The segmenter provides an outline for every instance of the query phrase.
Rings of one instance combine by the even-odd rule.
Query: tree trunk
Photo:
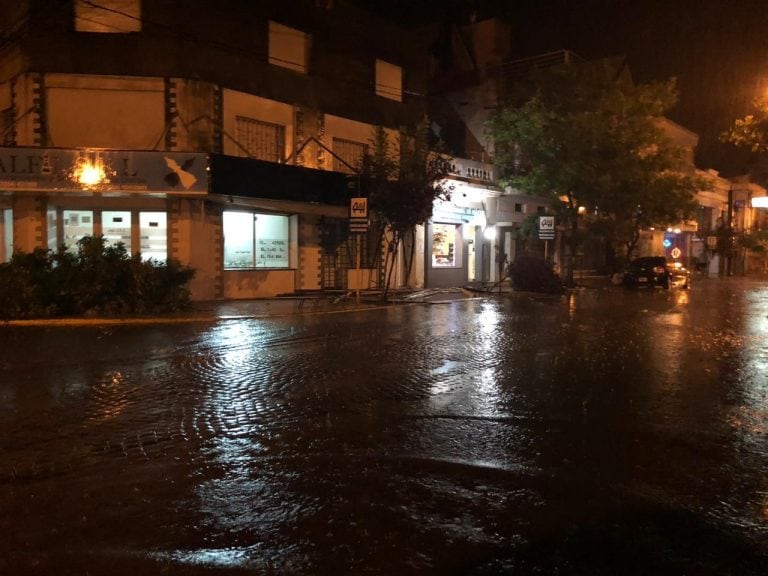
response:
[[[395,265],[400,242],[400,238],[398,234],[393,232],[393,237],[392,241],[388,243],[387,254],[385,260],[385,268],[386,278],[383,296],[386,300],[390,286]]]
[[[407,284],[410,287],[411,272],[413,267],[413,263],[415,255],[415,228],[412,228],[403,235],[402,243],[404,248],[404,258],[405,276]]]
[[[578,209],[574,199],[573,193],[569,191],[568,196],[568,210],[567,215],[569,222],[570,232],[567,236],[566,241],[566,252],[564,276],[564,284],[569,287],[574,287],[574,264],[578,241]]]
[[[574,271],[575,255],[577,250],[578,240],[578,217],[576,212],[572,212],[570,224],[571,228],[569,236],[567,239],[567,244],[566,265],[564,281],[566,286],[570,287],[574,287]]]

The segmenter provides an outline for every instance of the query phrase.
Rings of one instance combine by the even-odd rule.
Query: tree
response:
[[[721,140],[732,144],[738,147],[745,148],[756,153],[763,153],[768,152],[768,100],[760,100],[758,99],[753,101],[754,112],[736,120],[733,124],[726,132],[721,135]]]
[[[729,129],[721,135],[720,139],[739,148],[745,149],[752,153],[752,163],[749,169],[749,176],[750,180],[763,186],[768,186],[768,99],[757,99],[753,101],[753,113],[737,119]],[[737,246],[742,252],[765,253],[768,246],[768,232],[760,230],[736,234],[731,223],[725,223],[718,232],[718,253],[728,258],[734,258],[737,254]],[[727,243],[722,237],[727,235]]]
[[[442,184],[450,169],[450,160],[445,155],[429,150],[427,133],[428,126],[425,121],[414,128],[401,130],[399,159],[395,157],[387,133],[380,127],[375,130],[371,152],[364,158],[361,179],[363,194],[368,197],[370,208],[384,224],[383,234],[387,244],[385,267],[386,274],[385,293],[389,289],[394,265],[394,260],[403,242],[408,245],[404,251],[406,278],[410,278],[415,249],[414,234],[417,225],[425,223],[431,218],[434,202],[438,199],[449,199],[448,191]]]
[[[720,136],[721,141],[731,144],[736,147],[747,151],[751,154],[749,172],[750,180],[763,186],[768,186],[768,98],[754,100],[752,104],[753,108],[753,113],[735,120],[732,126]]]
[[[677,223],[690,217],[694,208],[694,193],[707,185],[692,175],[692,165],[686,168],[684,151],[665,135],[659,119],[675,104],[677,96],[674,80],[650,84],[634,84],[621,67],[611,60],[573,63],[536,70],[511,85],[508,99],[494,114],[489,125],[495,144],[495,162],[506,182],[531,194],[549,198],[566,236],[565,282],[573,284],[573,264],[579,238],[579,207],[593,216],[594,227],[611,245],[623,244],[627,257],[631,256],[643,228]]]

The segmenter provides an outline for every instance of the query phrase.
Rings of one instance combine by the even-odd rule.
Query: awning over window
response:
[[[239,157],[211,154],[209,158],[210,176],[210,190],[212,194],[223,195],[339,205],[346,205],[349,201],[349,194],[347,190],[347,175],[341,173],[326,171]]]

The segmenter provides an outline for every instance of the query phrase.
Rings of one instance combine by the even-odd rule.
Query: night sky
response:
[[[606,56],[625,56],[636,81],[645,82],[677,77],[680,94],[679,104],[668,116],[700,136],[696,164],[701,168],[713,168],[728,176],[746,172],[751,160],[750,155],[718,141],[718,136],[737,118],[750,112],[752,101],[768,90],[768,0],[466,0],[367,0],[364,5],[385,11],[395,9],[389,14],[405,24],[418,25],[441,20],[464,21],[474,12],[478,19],[493,15],[501,16],[512,25],[514,53],[521,57],[567,48],[586,58]]]

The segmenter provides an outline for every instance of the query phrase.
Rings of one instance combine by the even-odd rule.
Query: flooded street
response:
[[[515,294],[431,305],[403,305],[366,310],[169,324],[65,327],[0,327],[0,574],[208,574],[341,575],[662,574],[765,575],[768,560],[768,283],[739,279],[699,280],[690,291],[583,289],[562,297]]]

